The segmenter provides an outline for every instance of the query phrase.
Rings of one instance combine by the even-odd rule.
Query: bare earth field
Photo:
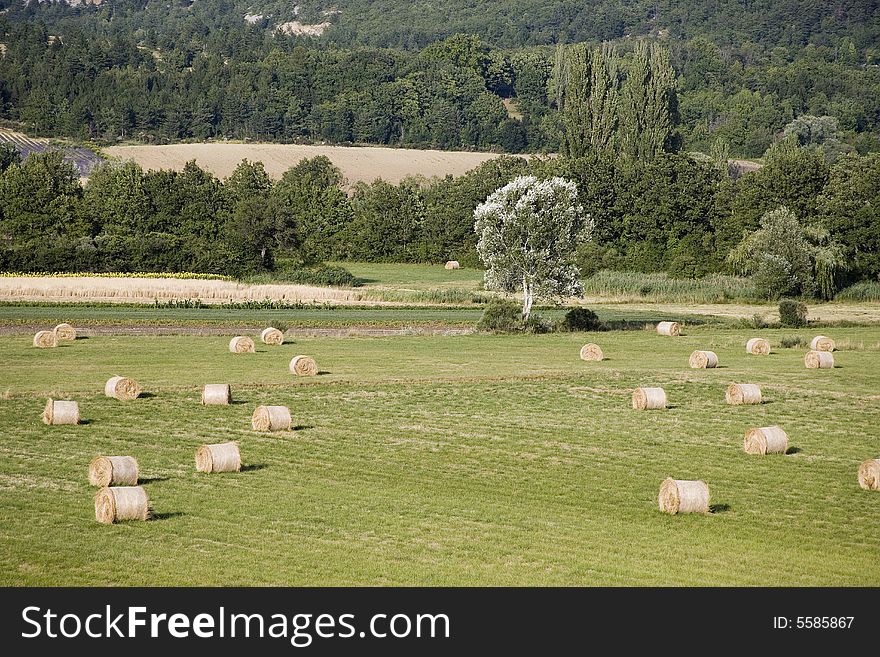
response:
[[[463,174],[484,162],[499,156],[492,153],[458,152],[370,147],[352,147],[309,145],[219,143],[196,143],[198,144],[113,146],[103,150],[106,155],[123,160],[133,160],[147,170],[168,169],[181,170],[188,161],[195,159],[200,166],[221,178],[227,177],[243,159],[262,162],[268,174],[277,179],[288,169],[303,159],[322,155],[328,157],[343,173],[350,185],[359,182],[371,182],[379,178],[396,184],[407,176],[420,175],[428,177]]]

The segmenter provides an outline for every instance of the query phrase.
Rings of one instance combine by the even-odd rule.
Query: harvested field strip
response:
[[[133,160],[146,169],[169,169],[182,170],[188,161],[195,159],[198,165],[221,178],[229,176],[242,159],[263,163],[268,174],[277,180],[288,169],[303,159],[324,155],[340,169],[350,185],[363,181],[369,183],[380,177],[390,183],[397,184],[405,177],[415,175],[434,176],[461,175],[486,161],[497,158],[498,154],[488,153],[365,147],[277,144],[195,143],[196,144],[113,146],[103,150],[107,155],[124,160]]]
[[[0,299],[11,300],[120,302],[129,303],[151,303],[156,300],[198,299],[207,304],[218,304],[231,301],[260,301],[267,299],[292,303],[331,302],[341,304],[363,301],[363,294],[349,290],[301,285],[280,285],[276,284],[250,285],[222,280],[165,279],[159,278],[102,278],[90,277],[0,277]]]

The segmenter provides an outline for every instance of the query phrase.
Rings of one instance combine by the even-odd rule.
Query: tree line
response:
[[[21,163],[8,149],[0,155],[0,269],[10,271],[193,271],[241,275],[269,271],[283,277],[287,268],[340,259],[389,262],[441,262],[451,259],[478,266],[473,211],[494,192],[518,176],[532,175],[543,181],[559,176],[576,184],[580,204],[593,223],[592,238],[577,245],[577,263],[584,277],[603,269],[665,272],[690,279],[716,272],[755,272],[763,261],[768,297],[773,295],[773,276],[783,276],[777,259],[754,255],[754,242],[739,260],[728,258],[746,237],[764,228],[763,236],[789,235],[819,248],[833,244],[846,266],[832,271],[820,288],[805,284],[794,291],[829,296],[844,284],[880,278],[880,154],[845,154],[829,165],[821,150],[786,140],[770,150],[764,168],[738,177],[729,175],[727,164],[664,151],[649,160],[617,157],[609,151],[591,150],[579,157],[526,158],[501,155],[462,176],[433,179],[409,178],[396,185],[380,180],[347,188],[340,172],[324,157],[303,160],[274,182],[259,163],[244,161],[223,181],[191,162],[181,171],[144,171],[134,163],[104,165],[95,171],[85,187],[57,153],[36,154]],[[784,207],[777,234],[765,216]],[[812,268],[828,261],[812,259]]]

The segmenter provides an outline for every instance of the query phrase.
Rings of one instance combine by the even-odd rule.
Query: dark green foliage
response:
[[[557,329],[561,331],[580,332],[592,332],[602,330],[603,326],[595,312],[589,309],[578,307],[570,310],[566,313],[563,319],[558,325]]]
[[[501,333],[520,332],[525,329],[520,305],[512,301],[500,299],[495,299],[487,304],[476,326],[477,330]],[[540,324],[540,320],[536,320],[536,326]]]
[[[794,299],[782,299],[779,303],[779,307],[780,322],[782,326],[794,328],[800,328],[806,326],[808,322],[807,317],[807,308],[805,304]]]
[[[8,1],[0,18],[0,40],[8,47],[0,62],[0,119],[18,121],[37,133],[108,142],[133,139],[151,142],[232,138],[286,142],[313,140],[454,148],[501,148],[510,153],[558,148],[560,118],[546,89],[556,43],[613,43],[636,85],[620,91],[628,102],[663,110],[645,113],[643,125],[627,124],[626,133],[642,136],[626,142],[635,154],[655,151],[660,140],[674,150],[678,138],[665,127],[651,136],[644,128],[661,125],[664,113],[679,114],[684,149],[707,151],[721,138],[735,157],[760,157],[787,125],[804,117],[833,118],[840,129],[820,143],[831,159],[854,147],[861,153],[880,149],[880,56],[876,47],[880,34],[877,3],[847,2],[833,11],[819,3],[758,1],[674,3],[600,1],[587,3],[535,0],[435,3],[346,1],[337,15],[323,16],[318,5],[297,4],[298,20],[331,23],[323,39],[288,37],[275,30],[278,24],[294,18],[292,4],[271,0],[226,0],[216,3],[106,2],[98,6]],[[663,44],[680,81],[675,104],[668,78],[655,66],[661,60],[636,53],[646,38]],[[802,120],[790,129],[804,144],[817,143],[815,131]],[[598,101],[589,114],[615,94],[588,94]],[[265,16],[251,26],[242,19],[246,12]],[[509,114],[501,101],[516,99]]]
[[[284,269],[277,272],[277,279],[294,283],[323,286],[356,287],[362,285],[361,281],[343,267],[323,265],[317,267]]]
[[[791,349],[792,348],[802,348],[806,347],[810,343],[804,337],[800,336],[784,336],[780,339],[780,343],[783,348]]]
[[[553,320],[547,319],[536,313],[530,313],[529,317],[526,321],[523,329],[526,333],[539,334],[544,334],[552,332],[554,329]]]

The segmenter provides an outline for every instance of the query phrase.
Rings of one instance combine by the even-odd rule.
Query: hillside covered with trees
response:
[[[841,287],[880,279],[880,73],[876,7],[847,3],[594,3],[595,21],[573,3],[485,3],[485,21],[465,2],[453,22],[434,24],[435,5],[425,5],[420,19],[369,29],[376,8],[415,10],[424,3],[343,3],[336,14],[304,6],[296,16],[299,26],[325,20],[323,35],[304,37],[273,29],[282,8],[266,4],[257,16],[235,2],[165,4],[108,0],[99,6],[8,4],[0,22],[5,49],[0,61],[2,117],[43,133],[110,143],[129,138],[150,142],[228,138],[485,149],[508,153],[458,178],[362,183],[346,194],[341,174],[326,158],[305,159],[274,182],[259,163],[245,161],[223,181],[190,162],[182,171],[144,171],[135,164],[110,164],[94,169],[86,186],[56,152],[33,155],[22,162],[11,149],[0,149],[0,269],[15,271],[194,271],[246,275],[270,271],[282,277],[331,259],[434,263],[451,258],[478,265],[474,210],[494,192],[522,174],[572,182],[592,228],[592,238],[576,244],[578,268],[585,277],[604,269],[667,273],[690,279],[721,272],[748,275],[767,298],[784,294],[832,298]],[[727,163],[734,157],[764,157],[764,168],[744,175]],[[525,159],[510,154],[552,151],[556,156]],[[536,24],[523,32],[515,8]],[[475,34],[447,34],[471,23]],[[358,28],[346,27],[353,16],[363,16]]]
[[[735,157],[757,158],[800,116],[832,117],[834,141],[842,148],[863,153],[880,149],[880,10],[876,3],[745,0],[738,2],[540,2],[533,0],[440,3],[351,0],[329,6],[270,2],[160,2],[153,0],[107,0],[98,6],[1,0],[0,117],[39,134],[110,143],[127,138],[151,142],[232,138],[271,141],[315,141],[526,152],[557,151],[563,138],[556,78],[559,44],[608,42],[625,64],[637,58],[642,36],[664,47],[675,75],[679,147],[709,153],[713,148]],[[277,27],[296,19],[298,25],[327,25],[319,36],[305,36]]]

